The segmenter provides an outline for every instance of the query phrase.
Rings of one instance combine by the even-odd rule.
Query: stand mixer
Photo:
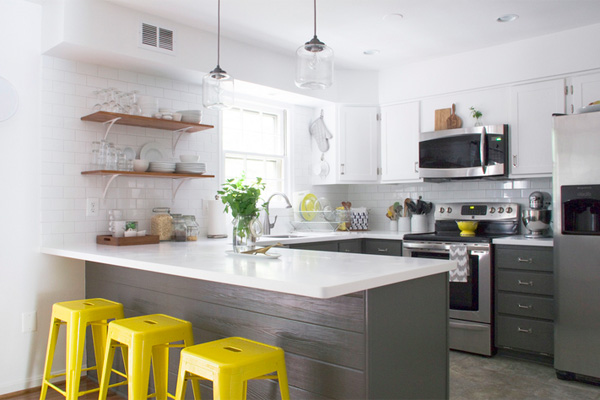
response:
[[[543,192],[535,191],[530,194],[529,199],[529,205],[530,209],[523,210],[522,219],[524,225],[530,232],[530,233],[523,235],[528,238],[541,238],[550,236],[549,231],[552,211],[547,209],[551,204],[551,198],[550,194]]]

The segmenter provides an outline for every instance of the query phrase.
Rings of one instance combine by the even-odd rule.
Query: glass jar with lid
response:
[[[196,221],[196,219],[194,215],[185,215],[184,217],[186,225],[187,231],[186,240],[189,241],[197,241],[198,236],[199,232],[199,227]]]
[[[151,235],[158,235],[160,241],[166,241],[171,240],[173,229],[173,218],[170,213],[170,208],[166,207],[158,207],[153,209],[153,215],[151,219]]]
[[[187,233],[187,228],[184,217],[180,214],[173,214],[173,222],[172,227],[173,225],[172,239],[179,242],[182,241],[186,241]]]

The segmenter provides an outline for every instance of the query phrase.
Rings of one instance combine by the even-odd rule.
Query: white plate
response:
[[[164,151],[162,147],[159,143],[155,142],[146,143],[142,148],[140,152],[140,159],[147,160],[151,162],[155,162],[160,161],[165,158],[164,155]]]
[[[252,254],[237,253],[231,250],[230,251],[226,251],[226,254],[230,256],[245,258],[260,259],[276,259],[282,256],[281,255],[281,254],[276,253],[262,254],[264,253]]]
[[[600,104],[596,104],[592,105],[589,105],[578,109],[577,111],[578,115],[580,113],[584,113],[595,112],[600,111]]]
[[[18,93],[15,87],[9,81],[2,77],[0,77],[0,121],[6,120],[12,117],[16,112],[18,108],[19,102],[19,98]]]
[[[136,157],[136,152],[130,147],[125,147],[123,150],[123,152],[128,160],[134,160]]]

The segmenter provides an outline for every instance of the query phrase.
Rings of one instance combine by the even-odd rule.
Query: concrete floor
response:
[[[450,400],[510,400],[514,399],[523,400],[531,399],[556,400],[600,400],[600,386],[571,381],[558,380],[552,367],[531,362],[518,360],[498,355],[491,358],[453,351],[450,351]]]

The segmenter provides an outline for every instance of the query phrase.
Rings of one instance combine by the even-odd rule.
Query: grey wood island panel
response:
[[[297,399],[448,399],[448,286],[447,273],[441,273],[336,297],[322,299],[207,281],[86,261],[86,297],[104,297],[123,303],[127,317],[155,313],[164,313],[190,321],[194,327],[195,341],[199,343],[230,336],[242,336],[285,349],[291,397]],[[276,382],[263,380],[249,382],[249,398],[264,399],[280,398]],[[170,384],[174,384],[178,366],[178,351],[173,351],[170,363]],[[203,399],[211,398],[211,383],[202,385]],[[93,351],[88,351],[88,358],[93,360]]]

